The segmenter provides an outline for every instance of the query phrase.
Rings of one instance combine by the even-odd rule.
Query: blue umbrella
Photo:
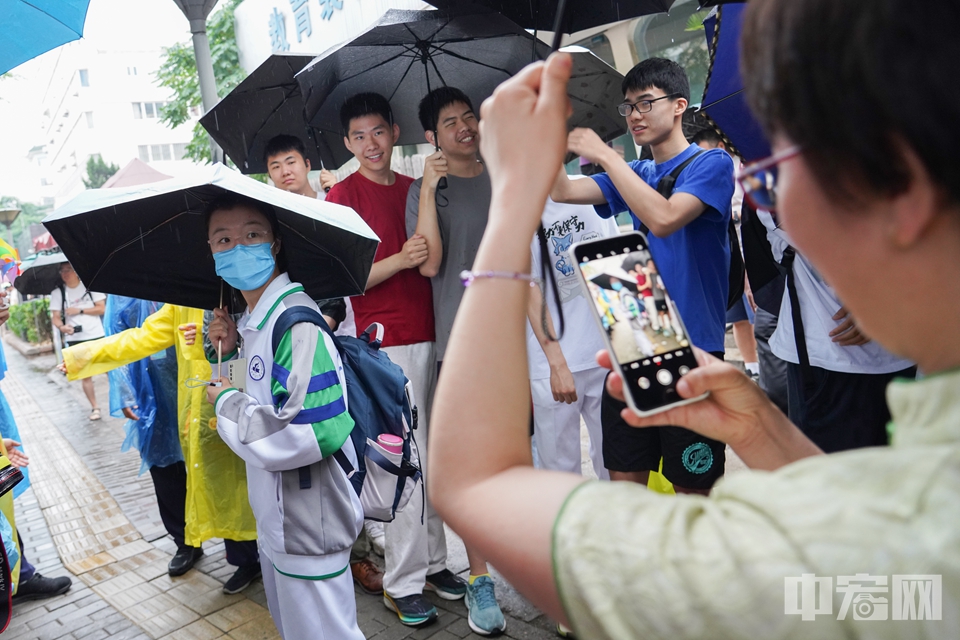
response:
[[[78,39],[82,36],[89,0],[0,0],[0,14],[4,17],[0,29],[0,75],[37,56],[59,46]]]
[[[720,132],[733,145],[731,150],[747,162],[770,156],[770,146],[760,126],[748,108],[745,98],[739,67],[739,44],[745,4],[729,4],[720,8],[716,14],[704,22],[705,30],[711,53],[711,66],[700,111],[706,114]]]

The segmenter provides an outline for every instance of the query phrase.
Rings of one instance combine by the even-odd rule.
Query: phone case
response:
[[[576,254],[578,248],[593,245],[598,245],[613,239],[622,239],[626,236],[634,234],[643,237],[638,231],[631,234],[625,234],[611,238],[584,241],[571,245],[568,252],[572,264],[576,265],[574,271],[583,292],[590,304],[592,315],[601,334],[607,350],[610,355],[613,368],[625,382],[628,379],[615,355],[614,348],[592,301],[592,294],[581,269]],[[682,399],[659,406],[651,410],[640,409],[633,398],[632,393],[625,384],[624,400],[630,409],[639,415],[645,417],[662,413],[676,407],[694,403],[704,399],[709,396],[709,392],[693,398]],[[644,245],[646,241],[644,236]]]

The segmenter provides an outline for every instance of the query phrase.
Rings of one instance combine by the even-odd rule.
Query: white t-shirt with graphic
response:
[[[98,301],[107,299],[105,294],[94,292],[88,293],[85,284],[81,283],[76,287],[62,286],[66,294],[66,304],[63,303],[60,288],[54,289],[50,295],[50,312],[56,311],[63,313],[64,310],[72,307],[80,309],[92,309]],[[81,314],[71,316],[63,314],[62,321],[69,325],[80,326],[81,330],[65,337],[67,343],[89,340],[104,337],[105,333],[100,316]]]
[[[549,267],[556,281],[564,314],[565,330],[560,340],[560,346],[571,372],[581,371],[597,367],[595,354],[604,347],[604,343],[589,300],[584,295],[575,272],[576,265],[567,252],[574,243],[618,235],[618,227],[613,218],[605,219],[599,217],[592,206],[561,204],[548,199],[542,218],[542,223],[545,230],[550,261]],[[527,347],[530,380],[543,379],[550,377],[549,363],[528,321],[527,330]],[[532,274],[539,279],[541,271],[540,242],[535,236],[531,244],[531,256]],[[551,314],[555,330],[559,332],[559,317],[552,289],[544,294]]]

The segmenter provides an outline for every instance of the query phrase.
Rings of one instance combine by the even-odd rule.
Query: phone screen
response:
[[[676,307],[665,286],[643,236],[637,232],[612,238],[581,243],[572,248],[574,258],[607,339],[611,354],[618,364],[637,410],[649,412],[680,401],[675,390],[677,380],[697,365],[687,333]]]

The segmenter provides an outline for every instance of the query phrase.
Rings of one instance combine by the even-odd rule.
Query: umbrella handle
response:
[[[562,40],[566,9],[567,0],[558,0],[554,24],[554,35],[551,48],[554,52],[559,49]]]
[[[222,339],[218,339],[218,348],[217,377],[218,381],[222,375]],[[219,308],[223,310],[223,280],[221,280],[220,293],[220,297]]]

